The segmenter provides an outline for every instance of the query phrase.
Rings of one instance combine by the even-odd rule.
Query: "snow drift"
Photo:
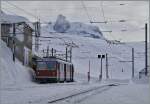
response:
[[[16,62],[13,62],[12,57],[12,53],[10,49],[11,48],[8,48],[6,44],[1,40],[0,41],[0,72],[1,70],[0,75],[1,76],[0,79],[1,84],[0,84],[2,88],[5,88],[11,86],[17,86],[29,83],[31,82],[31,77],[30,70],[29,68],[22,65],[22,63],[20,63],[16,58]]]

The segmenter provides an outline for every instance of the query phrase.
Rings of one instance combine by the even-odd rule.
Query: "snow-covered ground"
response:
[[[122,71],[118,68],[118,64],[114,64],[115,72],[111,71],[109,74],[110,76],[110,80],[105,80],[101,82],[98,82],[98,74],[100,65],[96,55],[96,52],[90,52],[92,53],[88,54],[84,51],[98,50],[97,53],[99,50],[95,48],[96,46],[104,44],[104,41],[99,41],[98,39],[86,38],[86,39],[82,37],[79,38],[83,40],[79,43],[78,36],[71,36],[69,37],[73,37],[74,41],[77,45],[79,45],[79,48],[74,48],[73,51],[73,62],[75,65],[76,72],[75,77],[76,82],[71,83],[67,83],[45,84],[38,84],[31,81],[30,71],[31,69],[22,65],[23,64],[18,61],[14,62],[12,60],[12,55],[11,50],[7,47],[5,43],[1,41],[1,46],[0,55],[1,63],[0,61],[1,67],[1,90],[0,88],[1,94],[1,103],[4,104],[38,104],[46,104],[50,101],[61,97],[65,95],[70,95],[88,89],[98,86],[102,86],[109,83],[115,83],[113,82],[121,83],[125,83],[130,85],[124,85],[109,89],[108,90],[101,93],[91,94],[91,96],[87,99],[81,101],[78,103],[85,104],[90,103],[97,104],[100,102],[107,104],[112,104],[116,103],[117,104],[121,103],[128,104],[139,104],[143,101],[143,104],[148,104],[149,100],[148,99],[148,92],[149,88],[148,84],[142,84],[128,83],[130,82],[131,72],[130,66],[127,67],[130,69],[124,70],[128,72],[120,72]],[[88,69],[88,62],[89,58],[91,61],[91,74],[93,78],[92,79],[90,83],[87,83],[87,74],[86,76]],[[70,104],[71,103],[78,102],[79,99],[80,101],[80,97],[76,97],[78,98],[72,98],[70,102],[69,103],[65,101],[59,102],[58,103]],[[88,59],[80,58],[78,57],[89,57]],[[96,45],[95,47],[93,47],[94,43],[94,41]],[[86,46],[87,43],[90,46]],[[109,69],[113,68],[113,67],[109,67]],[[81,49],[80,47],[84,47]],[[107,49],[103,49],[101,50],[105,50]],[[57,45],[54,46],[57,47]]]
[[[149,104],[150,100],[149,101],[149,96],[150,94],[148,93],[149,89],[149,86],[147,85],[141,85],[130,84],[126,85],[122,85],[111,88],[112,87],[107,87],[97,90],[96,91],[85,96],[78,96],[73,98],[67,99],[56,103],[59,104],[101,104],[99,103],[104,104]]]
[[[32,70],[27,67],[22,65],[18,60],[14,63],[12,59],[12,55],[11,51],[4,42],[0,40],[0,83],[0,103],[5,104],[46,104],[51,100],[77,93],[81,91],[105,85],[112,83],[120,83],[124,85],[111,87],[107,89],[107,88],[101,91],[101,89],[97,90],[91,94],[85,96],[86,97],[79,97],[70,99],[66,101],[58,102],[59,103],[63,103],[68,104],[72,103],[91,104],[100,104],[98,103],[112,104],[116,103],[117,104],[123,103],[124,104],[149,104],[148,95],[149,87],[148,78],[144,78],[141,80],[138,79],[138,72],[144,68],[144,54],[143,56],[144,48],[144,43],[142,42],[121,44],[108,44],[102,34],[100,38],[93,38],[93,36],[88,35],[88,38],[86,32],[82,32],[82,35],[78,35],[78,32],[87,31],[88,26],[85,23],[82,29],[82,25],[79,30],[77,29],[64,33],[55,33],[51,26],[46,26],[42,28],[41,35],[44,36],[50,36],[55,37],[50,39],[49,46],[50,48],[54,48],[60,51],[65,53],[65,47],[66,47],[64,43],[73,43],[77,46],[72,50],[72,61],[75,67],[75,82],[71,83],[66,83],[44,84],[39,84],[32,81]],[[103,61],[103,80],[99,83],[98,78],[100,71],[100,59],[96,58],[98,54],[105,54],[108,53],[109,71],[109,79],[105,79],[105,58]],[[131,63],[127,62],[124,63],[120,61],[131,61],[131,47],[135,47],[135,79],[131,80],[132,68]],[[87,80],[87,73],[89,69],[89,61],[91,62],[90,66],[92,79],[88,84]],[[41,56],[40,50],[47,48],[48,42],[39,41],[43,44],[40,47],[39,53]],[[93,35],[94,30],[91,30]],[[79,99],[84,98],[84,101]],[[53,31],[54,33],[49,33]],[[144,83],[141,82],[144,80]]]
[[[124,63],[119,61],[131,61],[132,59],[132,52],[131,47],[121,44],[108,44],[105,40],[101,39],[97,39],[86,37],[82,37],[82,36],[59,33],[56,33],[52,35],[48,34],[45,33],[44,36],[50,36],[62,38],[63,39],[51,39],[50,42],[44,42],[42,41],[41,49],[46,49],[49,44],[50,49],[51,48],[55,47],[56,50],[61,51],[65,53],[65,48],[64,41],[70,43],[72,42],[76,44],[78,47],[73,48],[73,55],[72,60],[73,58],[73,63],[75,66],[75,71],[83,74],[87,74],[89,67],[89,61],[90,59],[91,67],[91,76],[98,77],[100,72],[100,59],[98,59],[97,55],[100,54],[104,54],[108,53],[109,72],[109,76],[110,78],[129,79],[131,78],[132,68],[132,63],[130,62],[126,62]],[[136,44],[135,45],[135,57],[137,57],[135,60],[135,74],[138,74],[139,71],[144,68],[144,55],[142,54],[139,56],[138,52],[139,53],[144,51],[144,43],[140,42]],[[105,78],[105,59],[103,59],[103,75]],[[140,49],[137,48],[141,47],[140,48]]]

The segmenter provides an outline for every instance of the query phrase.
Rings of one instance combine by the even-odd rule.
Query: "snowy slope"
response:
[[[131,78],[132,70],[132,63],[130,62],[122,62],[125,61],[132,61],[132,49],[134,46],[135,50],[135,75],[137,75],[139,71],[143,69],[144,67],[144,44],[143,42],[123,43],[112,44],[108,42],[110,40],[105,39],[99,28],[96,27],[96,26],[84,24],[84,23],[73,22],[69,22],[66,18],[65,16],[59,15],[56,21],[56,23],[51,23],[46,26],[42,27],[41,35],[44,36],[51,36],[55,38],[53,40],[53,38],[46,42],[41,41],[42,45],[40,46],[41,50],[46,49],[49,44],[49,48],[54,48],[65,53],[65,47],[66,47],[64,43],[74,43],[78,46],[75,48],[73,48],[73,62],[75,66],[77,73],[81,73],[87,75],[88,69],[89,69],[88,64],[90,59],[91,65],[91,75],[97,78],[100,72],[100,59],[96,58],[98,54],[108,54],[109,70],[109,77],[111,78],[124,79],[129,79]],[[103,61],[103,75],[105,79],[105,68],[106,70],[105,63],[105,58]]]
[[[22,63],[20,63],[16,58],[16,62],[14,63],[12,59],[12,53],[10,49],[8,48],[4,42],[0,40],[0,69],[1,73],[0,74],[1,78],[0,76],[1,87],[4,88],[12,86],[19,86],[24,84],[31,83],[31,77],[30,70],[29,68],[22,65]]]
[[[110,78],[125,79],[130,79],[131,77],[132,69],[131,62],[129,63],[130,62],[123,63],[119,61],[131,61],[132,52],[130,47],[124,44],[108,44],[105,40],[101,39],[97,39],[88,37],[84,37],[77,35],[73,35],[69,33],[47,33],[45,30],[41,32],[43,36],[48,36],[57,37],[58,38],[51,39],[50,38],[50,42],[45,42],[41,41],[42,44],[44,44],[40,46],[41,48],[41,50],[47,48],[48,45],[48,43],[50,48],[54,48],[65,53],[65,47],[64,42],[69,43],[73,42],[74,43],[79,47],[73,48],[73,62],[75,66],[75,71],[79,73],[81,73],[87,75],[88,69],[89,69],[88,65],[90,59],[91,62],[91,75],[98,78],[98,76],[100,72],[100,61],[97,57],[98,54],[104,54],[108,53],[109,69],[109,74]],[[136,58],[135,63],[135,74],[139,74],[138,73],[142,68],[144,68],[144,57],[140,57],[141,58]],[[135,57],[137,57],[139,56],[138,53],[143,51],[144,46],[145,45],[141,42],[134,44],[135,50]],[[105,58],[103,61],[103,69],[104,79],[105,77]],[[62,39],[58,39],[59,36]]]

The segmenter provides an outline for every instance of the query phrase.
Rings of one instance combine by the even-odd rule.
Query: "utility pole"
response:
[[[54,54],[54,49],[52,47],[52,56],[54,56],[54,55],[53,52]]]
[[[134,48],[132,48],[132,78],[134,78]]]
[[[101,69],[99,77],[99,80],[102,79],[102,56],[101,58]]]
[[[108,71],[108,54],[106,52],[106,78],[108,79],[109,78]]]
[[[102,78],[102,61],[104,57],[105,59],[105,55],[98,55],[98,58],[102,59],[101,60],[101,66],[100,71],[99,80],[103,79]]]
[[[13,44],[12,49],[13,47],[12,51],[13,49],[13,60],[15,63],[15,36],[16,36],[15,32],[16,34],[15,23],[13,23]]]
[[[90,59],[89,61],[89,66],[88,77],[88,83],[90,80]]]
[[[47,55],[45,56],[49,57],[49,46],[47,46]]]
[[[1,0],[0,1],[0,17],[2,17],[2,13],[1,6]],[[2,34],[1,29],[1,24],[2,24],[0,20],[0,40],[2,35],[1,32]],[[2,19],[1,18],[1,20],[2,20]]]
[[[147,77],[148,70],[147,69],[148,65],[146,64],[148,64],[147,53],[147,47],[148,49],[147,44],[147,22],[145,25],[145,74]]]
[[[68,54],[68,46],[66,46],[66,60],[67,62]]]
[[[70,48],[70,62],[72,62],[72,45]]]
[[[127,62],[131,62],[132,64],[132,78],[134,78],[134,61],[135,63],[134,58],[134,48],[132,48],[132,60],[128,61],[120,61],[118,62],[123,62],[123,63]]]
[[[38,41],[39,43],[40,30],[40,22],[35,22],[35,51],[38,51],[39,47]]]

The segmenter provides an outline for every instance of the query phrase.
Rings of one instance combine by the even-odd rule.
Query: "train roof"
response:
[[[68,64],[72,64],[72,63],[63,59],[59,58],[55,56],[52,56],[48,57],[42,57],[44,58],[36,57],[35,61],[36,60],[37,61],[55,61]]]

